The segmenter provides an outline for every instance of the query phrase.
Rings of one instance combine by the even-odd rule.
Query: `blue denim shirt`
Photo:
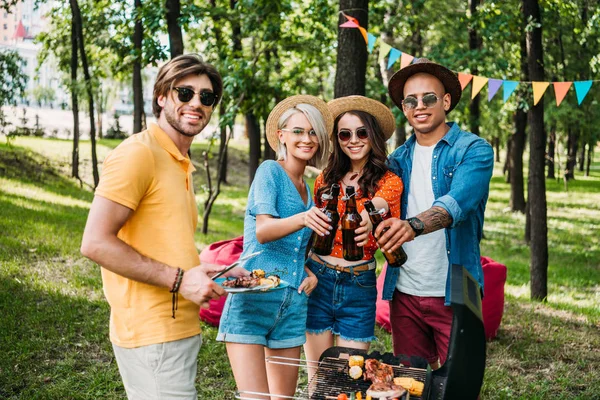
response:
[[[286,218],[308,210],[314,205],[310,188],[305,181],[305,188],[308,194],[308,200],[306,204],[302,201],[301,196],[283,168],[278,162],[271,160],[265,160],[258,168],[253,182],[249,191],[248,200],[244,223],[244,239],[242,257],[257,251],[263,251],[260,255],[247,261],[244,268],[250,271],[257,269],[263,269],[268,275],[275,274],[289,283],[292,288],[298,288],[307,275],[304,269],[304,259],[306,248],[312,232],[309,228],[303,228],[282,238],[263,244],[259,243],[256,237],[256,215],[267,214],[277,218]]]
[[[445,229],[447,250],[449,265],[456,264],[464,266],[478,282],[483,290],[483,274],[481,266],[479,245],[483,231],[484,214],[489,192],[489,185],[493,171],[494,159],[493,149],[487,141],[469,132],[463,131],[454,123],[448,123],[450,129],[435,147],[433,153],[431,177],[435,200],[432,206],[442,207],[452,216],[452,225]],[[405,143],[390,155],[388,161],[391,171],[401,177],[405,187],[401,202],[401,218],[406,220],[406,214],[416,136],[412,135]],[[401,268],[387,268],[382,296],[384,300],[392,300],[398,276],[403,272]],[[448,268],[445,296],[445,304],[450,305],[450,268]]]

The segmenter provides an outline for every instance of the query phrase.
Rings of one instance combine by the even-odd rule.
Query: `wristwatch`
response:
[[[415,233],[415,237],[416,237],[422,234],[425,228],[424,223],[419,219],[415,217],[411,217],[407,221]]]

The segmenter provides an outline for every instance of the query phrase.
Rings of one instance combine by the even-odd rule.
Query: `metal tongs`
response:
[[[236,261],[217,273],[211,278],[213,281],[237,266],[242,265],[248,260],[257,256],[262,253],[262,251],[258,251],[247,255],[240,258]]]

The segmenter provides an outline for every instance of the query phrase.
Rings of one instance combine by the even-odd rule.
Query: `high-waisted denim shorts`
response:
[[[274,349],[279,349],[297,347],[303,345],[306,340],[307,296],[303,291],[299,294],[296,289],[289,287],[264,293],[249,294],[230,294],[225,304],[217,338],[218,341],[247,344],[258,344]]]
[[[341,272],[328,268],[324,265],[312,259],[308,259],[307,265],[318,278],[318,284],[315,290],[310,294],[308,305],[307,332],[315,334],[330,331],[346,340],[369,342],[376,339],[374,333],[377,294],[375,269],[361,272],[357,275],[346,272]]]

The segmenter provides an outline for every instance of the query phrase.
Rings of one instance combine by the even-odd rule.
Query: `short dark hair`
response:
[[[222,97],[223,88],[223,84],[221,76],[214,66],[208,63],[204,62],[200,56],[196,54],[187,54],[175,57],[161,67],[159,71],[154,86],[152,108],[155,117],[159,118],[162,108],[158,103],[158,97],[165,96],[172,90],[176,80],[183,78],[189,75],[207,75],[211,82],[213,87],[213,91],[217,96],[215,103],[213,105],[214,109]]]

